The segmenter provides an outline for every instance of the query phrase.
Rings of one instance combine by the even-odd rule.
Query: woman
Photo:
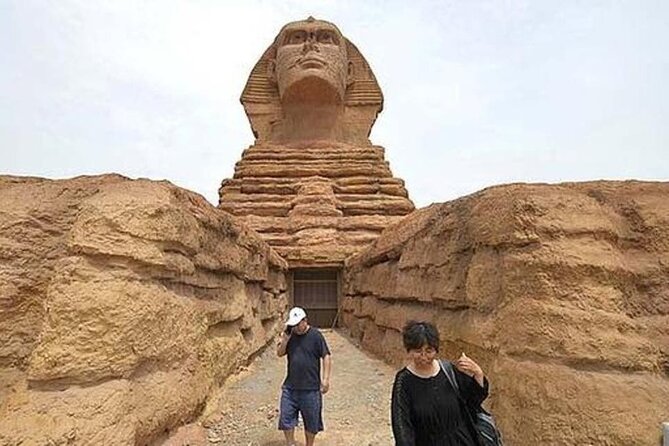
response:
[[[478,440],[464,402],[459,398],[441,367],[437,357],[439,350],[439,333],[432,323],[409,321],[403,329],[403,342],[409,358],[409,364],[396,374],[393,387],[391,407],[392,425],[396,446],[479,446]],[[461,397],[469,408],[477,408],[488,395],[488,381],[479,365],[463,353],[457,361],[453,363]]]

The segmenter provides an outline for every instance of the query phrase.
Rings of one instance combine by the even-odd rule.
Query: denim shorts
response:
[[[301,414],[304,425],[307,432],[314,433],[320,432],[324,429],[322,417],[322,395],[320,390],[296,390],[283,387],[280,404],[280,410],[278,428],[281,430],[289,430],[295,428],[298,422],[298,412]]]

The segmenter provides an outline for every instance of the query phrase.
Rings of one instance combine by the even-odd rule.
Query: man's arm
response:
[[[286,353],[287,345],[291,335],[285,333],[287,332],[283,331],[282,330],[280,342],[277,345],[277,354],[280,358],[281,357],[287,354]]]
[[[322,359],[323,363],[322,377],[321,382],[321,392],[324,394],[328,392],[330,384],[330,378],[332,361],[331,356],[328,352]]]

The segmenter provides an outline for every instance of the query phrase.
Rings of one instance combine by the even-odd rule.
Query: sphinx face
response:
[[[291,23],[282,29],[276,41],[275,77],[282,103],[343,103],[346,86],[348,67],[345,39],[334,25],[323,21],[312,20]]]

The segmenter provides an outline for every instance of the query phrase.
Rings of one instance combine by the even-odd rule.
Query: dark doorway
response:
[[[292,271],[292,293],[294,306],[298,306],[304,308],[307,313],[309,323],[314,326],[322,328],[329,328],[333,326],[336,319],[338,308],[339,284],[339,271],[335,269],[297,269]]]

